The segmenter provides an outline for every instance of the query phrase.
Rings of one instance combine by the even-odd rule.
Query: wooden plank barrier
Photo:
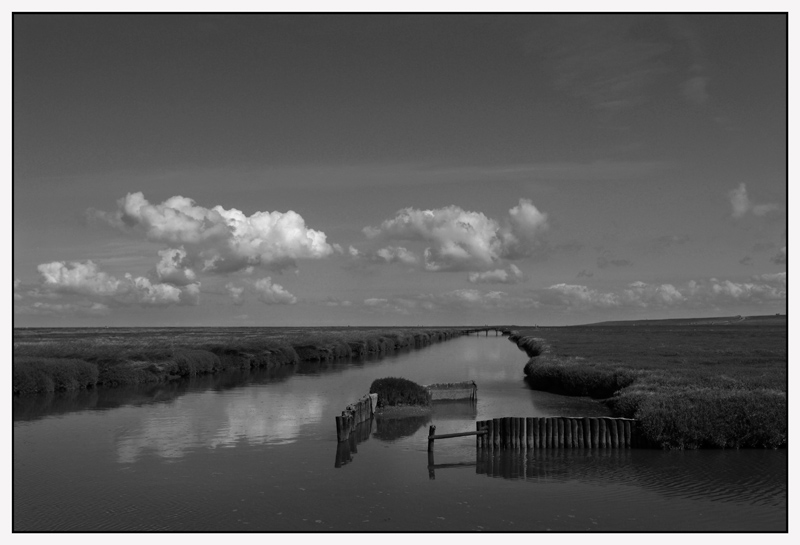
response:
[[[340,416],[335,416],[338,442],[347,441],[352,433],[358,425],[373,418],[377,402],[377,394],[369,394],[364,396],[354,403],[347,406]]]
[[[564,449],[588,449],[592,448],[611,449],[631,448],[636,446],[635,431],[635,421],[631,419],[606,417],[504,417],[488,420],[476,421],[475,431],[454,434],[436,435],[431,431],[433,439],[471,435],[476,435],[476,447],[480,449],[497,450]]]

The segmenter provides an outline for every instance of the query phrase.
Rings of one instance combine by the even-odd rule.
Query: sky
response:
[[[604,321],[787,313],[787,17],[782,14],[530,14],[350,14],[178,15],[16,14],[13,18],[13,300],[14,326],[159,326],[570,325]]]

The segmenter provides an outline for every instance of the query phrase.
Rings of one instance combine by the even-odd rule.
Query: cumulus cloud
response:
[[[294,304],[297,300],[295,296],[290,293],[279,284],[273,283],[270,277],[266,277],[255,281],[254,286],[260,301],[269,304]]]
[[[575,276],[578,278],[582,278],[584,277],[589,278],[593,277],[593,272],[585,269],[583,269]]]
[[[170,250],[170,256],[175,259],[181,251],[180,264],[184,271],[189,265],[204,272],[221,273],[239,271],[251,266],[261,266],[278,270],[294,266],[297,259],[317,259],[327,257],[335,251],[326,241],[325,233],[308,228],[303,218],[295,212],[256,212],[249,216],[234,208],[227,210],[219,205],[209,209],[198,205],[190,198],[174,196],[159,204],[150,204],[140,192],[129,194],[118,202],[118,210],[109,213],[90,209],[88,214],[122,230],[141,232],[151,241],[181,246],[180,250]]]
[[[158,254],[161,258],[156,266],[155,273],[156,278],[161,281],[183,286],[195,283],[197,279],[197,275],[189,266],[188,256],[183,247],[176,249],[167,249],[159,251]]]
[[[626,307],[655,308],[682,306],[694,307],[711,304],[716,305],[735,302],[762,303],[786,299],[786,273],[755,275],[750,282],[736,282],[714,278],[704,281],[690,281],[680,288],[672,284],[650,284],[639,281],[630,284],[623,289],[614,291],[601,291],[584,285],[558,284],[534,293],[533,298],[543,305],[563,307],[598,308]]]
[[[231,283],[225,284],[225,288],[232,300],[235,305],[241,305],[244,303],[244,299],[243,295],[245,290],[243,287],[239,287]]]
[[[497,269],[480,273],[474,272],[469,274],[469,282],[474,283],[494,283],[513,284],[524,280],[524,276],[521,270],[516,265],[511,264],[507,270],[503,269]]]
[[[571,307],[580,306],[615,307],[621,304],[619,297],[611,293],[603,293],[597,290],[589,288],[583,285],[559,283],[539,292],[539,299],[541,303],[550,305]]]
[[[728,194],[732,208],[732,216],[737,219],[743,218],[748,212],[752,212],[755,216],[763,216],[770,212],[775,211],[779,208],[777,204],[755,204],[750,201],[745,184],[741,183],[738,188],[731,190]]]
[[[490,269],[504,259],[515,259],[529,255],[536,249],[539,235],[547,229],[547,215],[541,212],[527,199],[520,199],[519,204],[509,210],[509,215],[502,224],[480,212],[467,211],[455,205],[431,210],[408,208],[398,211],[394,218],[386,220],[376,227],[367,226],[363,231],[367,237],[380,240],[422,242],[428,244],[423,253],[425,269],[432,271],[451,271],[458,270],[477,271]]]
[[[326,306],[339,307],[351,307],[353,304],[350,300],[343,300],[333,297],[327,297],[323,302]]]
[[[631,305],[644,307],[661,306],[668,306],[678,304],[685,301],[685,296],[671,284],[666,284],[654,285],[638,281],[630,284],[622,293],[621,298],[622,303]]]
[[[403,247],[391,246],[377,250],[376,255],[388,263],[399,262],[408,265],[417,265],[419,262],[419,258],[417,255]]]
[[[87,301],[75,303],[52,303],[37,301],[29,305],[23,306],[15,306],[14,313],[19,314],[31,315],[62,316],[72,315],[93,316],[104,316],[110,313],[110,309],[107,305],[100,303]]]
[[[739,260],[740,264],[744,265],[749,266],[754,264],[754,260],[750,256],[746,256]]]
[[[784,245],[777,254],[771,258],[771,261],[776,264],[786,264],[787,260],[787,249]]]
[[[119,279],[99,269],[93,261],[88,260],[84,263],[78,262],[54,262],[41,264],[37,267],[42,277],[42,287],[50,292],[78,294],[108,299],[120,304],[136,304],[148,306],[163,306],[175,304],[195,305],[199,303],[199,283],[188,284],[182,288],[167,283],[154,283],[146,277],[135,277],[125,273],[124,278]]]

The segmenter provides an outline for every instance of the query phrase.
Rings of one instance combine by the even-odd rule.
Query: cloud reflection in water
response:
[[[132,463],[148,452],[167,459],[181,458],[193,449],[205,448],[232,447],[242,440],[251,445],[286,444],[295,441],[303,424],[319,421],[323,412],[323,399],[284,392],[254,388],[223,392],[207,391],[182,397],[167,405],[149,407],[146,413],[147,417],[136,427],[117,439],[117,462],[125,464]]]

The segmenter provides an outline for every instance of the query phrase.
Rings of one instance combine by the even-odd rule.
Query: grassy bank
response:
[[[344,358],[390,353],[403,348],[418,348],[463,334],[459,328],[84,328],[34,329],[14,329],[13,374],[13,394],[28,394],[128,384],[156,383],[231,369],[252,368],[334,360]]]
[[[666,448],[778,448],[787,446],[788,420],[787,397],[787,327],[784,318],[754,317],[741,321],[725,320],[684,321],[676,320],[553,328],[519,329],[511,338],[532,357],[524,368],[527,379],[534,388],[570,395],[590,396],[604,401],[617,416],[637,418],[641,435],[650,445]]]

